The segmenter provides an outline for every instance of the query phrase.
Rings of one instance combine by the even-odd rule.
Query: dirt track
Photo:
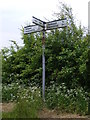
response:
[[[75,114],[65,113],[61,113],[54,110],[49,110],[46,108],[42,109],[44,110],[39,111],[39,118],[88,118],[86,116],[82,116]]]
[[[38,112],[38,117],[41,118],[87,118],[87,116],[82,116],[75,114],[73,114],[61,113],[54,110],[50,110],[46,108],[44,108]],[[2,108],[2,110],[0,110],[1,111],[5,112],[9,112],[12,111],[12,110],[15,105],[14,103],[3,103],[1,104],[0,102],[0,108]],[[89,120],[89,119],[88,118],[88,120]]]
[[[12,111],[13,108],[15,104],[13,103],[3,103],[1,104],[0,102],[1,109],[2,107],[2,112],[8,112]],[[0,109],[0,111],[1,111],[1,110]]]

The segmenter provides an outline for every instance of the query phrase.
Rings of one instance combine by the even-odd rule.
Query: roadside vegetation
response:
[[[35,87],[31,87],[33,88],[29,87],[28,88],[17,86],[19,87],[15,86],[11,85],[13,86],[11,87],[7,90],[6,89],[7,94],[6,92],[7,95],[5,96],[4,94],[4,97],[8,99],[7,100],[5,99],[5,102],[14,102],[15,106],[14,104],[14,107],[11,112],[3,112],[3,118],[36,118],[38,117],[37,112],[38,114],[38,109],[39,111],[42,107],[42,103],[41,96],[39,89]],[[17,87],[18,90],[17,93],[14,93],[14,91],[12,89],[15,88]],[[10,90],[11,89],[11,92]]]

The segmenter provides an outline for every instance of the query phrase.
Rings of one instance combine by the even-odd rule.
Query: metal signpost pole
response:
[[[42,93],[43,101],[45,101],[45,28],[43,29],[43,33],[42,46],[42,65],[43,69],[42,76]]]

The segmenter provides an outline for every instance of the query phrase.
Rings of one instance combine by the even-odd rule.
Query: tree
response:
[[[86,86],[86,80],[87,82],[86,75],[86,69],[87,53],[88,49],[87,48],[88,44],[87,37],[88,36],[84,37],[83,29],[81,28],[81,24],[78,28],[75,24],[74,19],[72,12],[72,9],[68,7],[64,4],[62,4],[62,8],[60,12],[61,13],[57,13],[56,16],[61,19],[62,18],[67,18],[68,22],[67,24],[68,24],[67,28],[63,29],[64,30],[59,30],[51,31],[49,35],[48,33],[48,37],[46,43],[47,47],[45,48],[47,49],[46,56],[47,59],[46,64],[47,64],[46,66],[47,72],[46,70],[47,80],[48,82],[52,80],[57,81],[61,83],[64,82],[66,83],[68,87],[74,87],[80,85],[84,87]]]

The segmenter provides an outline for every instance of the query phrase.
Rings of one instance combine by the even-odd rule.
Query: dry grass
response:
[[[40,112],[39,110],[38,117],[41,118],[87,118],[87,116],[81,116],[76,114],[66,113],[61,113],[60,111],[54,110],[50,110],[46,108],[43,108]]]
[[[11,112],[15,105],[15,103],[0,103],[0,108],[2,108],[2,110],[0,111],[5,112]]]
[[[60,111],[54,110],[50,110],[46,108],[44,108],[38,112],[38,117],[41,118],[87,118],[87,116],[81,116],[77,114],[65,113],[61,113]],[[2,112],[11,112],[13,109],[15,105],[15,103],[3,103],[1,104],[0,102],[0,107],[2,107]]]

